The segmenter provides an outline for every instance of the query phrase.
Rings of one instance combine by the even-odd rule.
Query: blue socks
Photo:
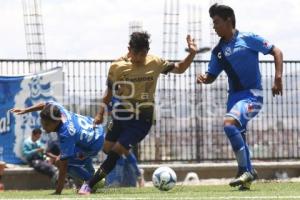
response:
[[[138,178],[141,174],[141,173],[139,169],[137,164],[137,160],[135,156],[131,151],[129,154],[129,155],[126,156],[128,162],[132,168],[133,168],[136,175]]]
[[[224,130],[231,144],[237,160],[239,169],[242,172],[250,171],[248,169],[248,159],[246,145],[241,133],[237,127],[233,125],[225,125],[224,128]]]
[[[250,153],[249,148],[246,142],[246,137],[245,133],[242,133],[242,136],[244,140],[246,152],[247,160],[247,167],[250,172],[252,172],[253,169],[250,158]]]

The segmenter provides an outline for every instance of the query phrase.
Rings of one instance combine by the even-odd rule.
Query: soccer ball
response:
[[[173,169],[172,169],[169,167],[163,166],[165,167],[160,167],[155,170],[152,176],[152,181],[154,186],[160,190],[165,191],[171,190],[175,185],[177,180],[177,178],[176,174]]]

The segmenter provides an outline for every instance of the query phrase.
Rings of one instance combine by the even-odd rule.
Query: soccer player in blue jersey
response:
[[[10,111],[19,115],[36,111],[40,111],[41,124],[44,130],[48,133],[53,132],[57,132],[59,140],[61,153],[56,159],[56,164],[59,169],[59,175],[56,190],[54,194],[61,194],[64,185],[67,172],[72,178],[83,181],[89,180],[93,175],[95,171],[92,164],[92,157],[97,155],[100,150],[102,149],[104,141],[104,131],[101,125],[93,127],[93,118],[73,113],[67,110],[61,105],[55,102],[45,102],[47,103],[42,103],[23,109],[19,109],[15,108]]]
[[[270,54],[274,56],[275,66],[275,77],[272,89],[273,96],[278,95],[282,95],[282,86],[283,58],[281,50],[256,34],[243,32],[238,31],[235,27],[235,15],[233,9],[227,6],[215,4],[209,8],[209,14],[213,21],[215,31],[221,39],[214,49],[213,49],[207,72],[197,77],[197,82],[201,84],[209,84],[215,81],[219,74],[224,70],[228,77],[229,86],[227,108],[227,112],[224,119],[224,130],[230,142],[238,163],[238,173],[235,179],[230,182],[230,186],[239,186],[239,190],[248,190],[253,180],[257,178],[257,175],[251,164],[250,155],[245,135],[247,123],[251,119],[256,116],[261,109],[263,102],[261,76],[258,57],[259,52],[266,54]]]

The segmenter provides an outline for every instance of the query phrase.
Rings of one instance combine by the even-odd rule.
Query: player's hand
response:
[[[14,109],[10,109],[9,111],[18,115],[25,114],[26,112],[26,110],[25,109],[13,108]]]
[[[39,152],[43,153],[44,151],[44,149],[42,148],[37,148],[36,151]]]
[[[102,123],[103,121],[103,115],[99,114],[98,114],[94,117],[93,126],[95,127],[97,125]]]
[[[206,84],[207,82],[207,75],[205,74],[201,74],[197,76],[197,83],[200,84]]]
[[[188,34],[186,38],[188,46],[188,51],[191,53],[196,54],[197,52],[197,46],[195,42],[195,39],[193,38],[189,35]]]
[[[282,89],[283,91],[282,78],[280,77],[276,77],[274,80],[274,84],[272,88],[272,91],[273,97],[277,95],[281,95],[281,97],[283,92]]]

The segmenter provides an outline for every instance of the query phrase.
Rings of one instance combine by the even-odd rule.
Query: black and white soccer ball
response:
[[[165,191],[171,190],[176,184],[177,178],[176,174],[172,168],[165,166],[162,167],[160,167],[155,170],[152,176],[152,181],[154,186],[160,190]]]

